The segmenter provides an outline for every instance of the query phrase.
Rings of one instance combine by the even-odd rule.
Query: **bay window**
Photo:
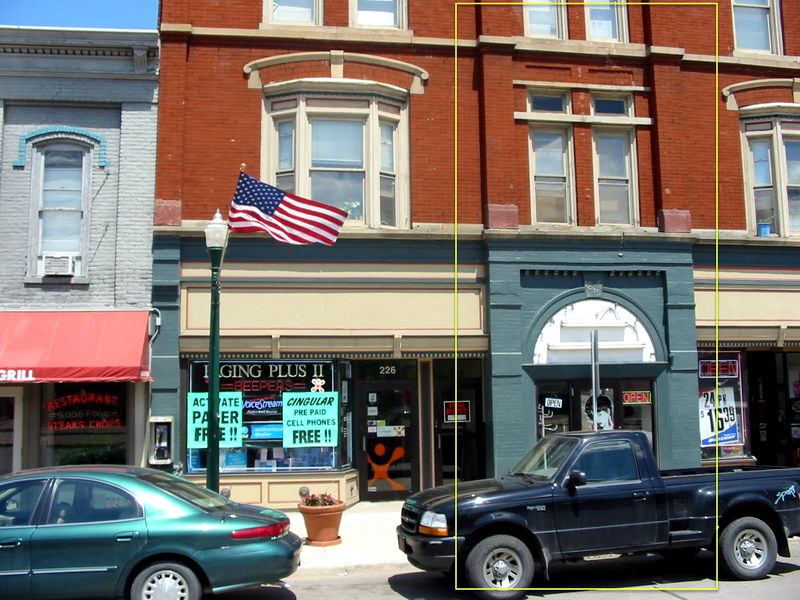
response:
[[[344,96],[303,93],[267,101],[270,124],[266,138],[266,153],[276,186],[285,191],[338,207],[348,212],[347,226],[363,226],[377,228],[407,228],[409,224],[407,171],[408,167],[406,109],[404,103],[376,95]]]
[[[748,166],[749,194],[752,207],[751,216],[756,222],[758,235],[797,235],[800,231],[800,121],[791,121],[779,119],[771,119],[767,121],[746,122],[744,126],[746,142],[746,154]]]

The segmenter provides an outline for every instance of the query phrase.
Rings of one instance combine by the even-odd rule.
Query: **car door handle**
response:
[[[138,531],[132,531],[126,532],[119,533],[115,535],[115,541],[120,542],[128,542],[132,541],[140,535]]]
[[[633,497],[634,501],[640,501],[647,500],[649,497],[649,493],[645,491],[634,491],[633,493]]]
[[[12,539],[6,539],[0,541],[0,549],[10,548],[14,548],[18,547],[22,545],[22,538],[14,538]]]

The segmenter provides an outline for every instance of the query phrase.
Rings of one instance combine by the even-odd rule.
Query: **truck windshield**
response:
[[[579,440],[552,436],[543,439],[532,448],[511,470],[512,474],[524,474],[536,479],[547,480],[552,479],[577,446]]]

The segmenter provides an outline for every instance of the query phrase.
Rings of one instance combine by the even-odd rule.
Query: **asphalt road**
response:
[[[547,589],[528,592],[528,598],[550,598],[554,600],[588,600],[624,596],[624,600],[652,600],[656,598],[699,600],[746,600],[767,597],[771,600],[796,600],[800,595],[800,543],[792,542],[792,559],[780,558],[770,578],[757,581],[734,581],[721,574],[719,582],[715,582],[715,555],[704,551],[694,559],[683,564],[671,562],[656,556],[625,557],[553,565],[550,583],[538,580],[534,584]],[[216,600],[318,600],[322,598],[356,600],[405,599],[410,600],[468,600],[476,597],[468,591],[453,591],[453,582],[440,575],[418,571],[409,565],[406,569],[377,567],[322,577],[304,574],[288,578],[289,589],[265,588],[215,596]],[[607,591],[585,590],[579,591],[574,588],[595,588]]]

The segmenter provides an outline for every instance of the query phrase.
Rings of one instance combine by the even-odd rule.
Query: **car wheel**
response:
[[[719,539],[719,552],[723,565],[728,573],[737,579],[746,580],[764,578],[772,569],[777,559],[777,542],[774,534],[768,525],[759,519],[751,517],[742,517],[728,524],[722,532]]]
[[[534,576],[534,562],[530,550],[522,541],[515,537],[507,535],[495,535],[482,540],[468,554],[466,562],[466,575],[472,587],[485,589],[475,592],[480,597],[492,600],[511,600],[522,597],[525,593],[520,589],[529,587]]]
[[[190,568],[178,563],[163,562],[151,565],[142,570],[134,580],[131,586],[131,600],[200,600],[202,593],[201,585],[196,575]]]

